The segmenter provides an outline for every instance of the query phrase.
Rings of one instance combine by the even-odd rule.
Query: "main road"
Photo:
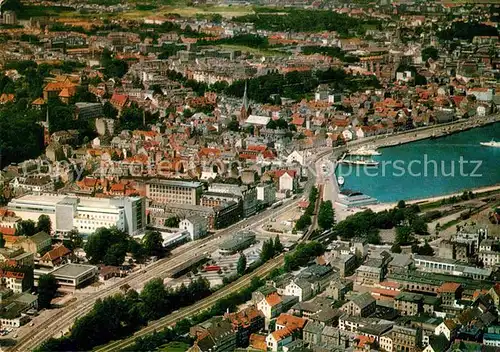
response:
[[[22,328],[18,333],[19,337],[14,346],[10,347],[7,351],[22,352],[31,350],[49,338],[60,336],[67,331],[77,318],[82,316],[89,312],[96,301],[121,292],[121,287],[126,284],[135,289],[140,289],[151,279],[159,277],[164,278],[169,276],[177,266],[181,265],[200,255],[200,251],[212,252],[216,250],[220,244],[231,236],[237,231],[245,229],[250,230],[260,226],[271,218],[279,215],[296,207],[301,198],[296,199],[290,199],[281,207],[277,209],[268,209],[249,218],[243,220],[225,229],[218,231],[212,236],[180,246],[172,251],[170,256],[159,260],[151,264],[142,270],[132,273],[127,277],[116,282],[95,292],[80,293],[74,302],[70,303],[63,308],[47,311],[35,319],[35,326]],[[316,149],[315,154],[312,158],[310,165],[315,165],[319,159],[331,153],[331,148]],[[316,176],[315,168],[309,167],[310,175],[305,188],[307,189],[312,186]],[[220,293],[216,294],[209,297],[219,297]]]

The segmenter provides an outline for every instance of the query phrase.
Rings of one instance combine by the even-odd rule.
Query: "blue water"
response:
[[[494,124],[436,139],[428,139],[392,147],[378,149],[383,154],[372,158],[380,163],[378,167],[359,167],[344,165],[339,165],[336,175],[342,175],[345,180],[344,188],[362,192],[382,202],[395,202],[402,199],[407,200],[425,198],[461,192],[475,188],[500,184],[500,148],[484,147],[479,142],[500,141],[500,123]]]

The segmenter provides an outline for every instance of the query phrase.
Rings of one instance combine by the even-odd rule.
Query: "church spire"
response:
[[[249,103],[247,95],[247,81],[245,81],[245,85],[243,99],[243,108],[247,111],[248,111],[249,105]]]
[[[46,118],[45,122],[43,122],[39,123],[43,126],[44,134],[44,145],[47,146],[50,142],[50,133],[49,128],[50,130],[49,123],[49,108],[47,104],[46,114]]]
[[[48,132],[50,132],[49,127],[49,108],[47,104],[46,115],[46,122],[45,120],[46,127]]]

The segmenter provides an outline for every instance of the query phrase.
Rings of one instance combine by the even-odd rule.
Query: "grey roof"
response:
[[[255,233],[251,232],[241,232],[219,245],[219,248],[223,250],[228,250],[239,249],[239,247],[244,245],[248,243],[249,246],[252,241],[255,241],[255,237],[256,237]]]
[[[371,304],[375,303],[376,301],[371,295],[371,294],[367,292],[357,296],[352,299],[352,302],[362,309],[366,307]]]
[[[287,349],[287,351],[292,352],[304,352],[305,350],[304,341],[300,339],[297,339],[285,345]]]
[[[359,327],[359,331],[367,333],[367,334],[379,336],[388,331],[392,328],[393,324],[368,324],[363,327]]]
[[[70,263],[72,264],[67,264],[51,272],[51,274],[57,277],[66,277],[75,278],[80,276],[92,270],[96,270],[97,273],[97,269],[95,266],[91,265],[78,264],[74,264]]]
[[[171,180],[157,179],[153,179],[149,181],[146,183],[151,184],[161,184],[171,186],[183,187],[192,188],[197,188],[202,186],[202,183],[197,181],[191,181]]]
[[[310,316],[310,319],[321,322],[325,322],[326,323],[334,320],[339,317],[341,314],[340,310],[330,308],[326,308]]]
[[[450,343],[446,337],[442,334],[437,336],[433,335],[429,337],[429,344],[435,352],[441,351],[445,351],[448,347]]]
[[[396,267],[405,267],[409,265],[413,261],[410,255],[404,254],[397,254],[395,253],[391,255],[393,258],[389,264],[389,266]]]
[[[309,320],[304,328],[304,332],[308,332],[316,334],[321,334],[323,330],[323,326],[319,323],[314,321]]]
[[[381,259],[377,259],[373,258],[372,259],[368,259],[364,264],[364,266],[379,268],[381,268],[383,265],[383,261]]]
[[[298,301],[298,297],[296,296],[283,295],[282,297],[281,295],[282,301],[282,306],[285,307],[289,306],[289,305],[293,304]]]
[[[315,313],[322,309],[321,308],[318,304],[317,304],[313,302],[297,302],[291,309]]]
[[[310,288],[311,286],[311,282],[310,284],[307,280],[301,278],[293,280],[295,284],[301,288],[302,289]]]

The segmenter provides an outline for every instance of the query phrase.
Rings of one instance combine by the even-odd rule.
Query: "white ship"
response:
[[[498,148],[500,148],[500,142],[496,142],[493,140],[489,142],[481,142],[480,144],[483,146]]]
[[[374,149],[371,149],[365,146],[362,147],[352,152],[349,152],[349,155],[360,156],[378,156],[382,154]]]
[[[379,164],[379,162],[372,160],[363,160],[357,159],[359,160],[347,159],[343,159],[341,162],[345,164],[355,165],[366,166],[378,166]]]

